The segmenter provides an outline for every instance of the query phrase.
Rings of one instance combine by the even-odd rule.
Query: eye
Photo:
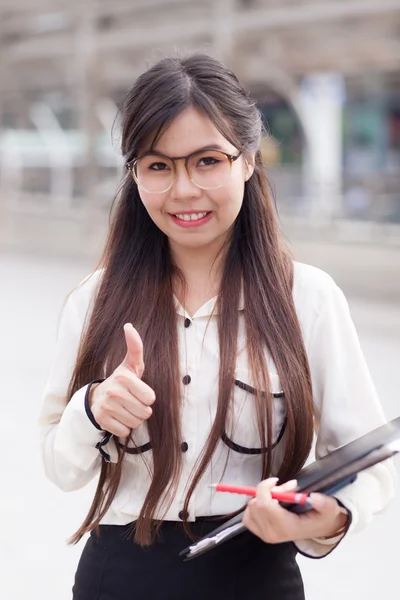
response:
[[[213,166],[219,163],[221,161],[217,158],[212,156],[204,156],[199,159],[197,166]]]
[[[169,166],[166,163],[157,161],[159,162],[154,162],[149,164],[147,168],[150,170],[157,171],[162,171],[169,170]]]

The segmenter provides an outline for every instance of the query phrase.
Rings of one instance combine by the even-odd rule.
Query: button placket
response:
[[[186,352],[186,364],[181,367],[186,369],[186,374],[184,371],[182,378],[182,382],[184,386],[189,386],[192,382],[192,376],[193,372],[192,366],[197,363],[192,359],[194,358],[193,354],[196,354],[196,348],[197,344],[195,323],[193,319],[186,317],[184,320],[184,330],[183,334],[185,342]],[[193,390],[186,389],[184,392],[186,400],[193,394]]]
[[[176,498],[176,508],[178,513],[179,519],[183,520],[183,508],[187,492],[186,484],[193,470],[196,453],[196,446],[198,433],[197,412],[197,390],[199,361],[197,360],[199,352],[199,334],[196,319],[189,319],[187,316],[184,321],[184,326],[182,330],[183,341],[185,350],[181,367],[181,377],[183,400],[184,398],[182,417],[182,439],[181,443],[182,461],[182,471],[181,475],[182,489],[180,485]],[[195,491],[189,504],[187,518],[192,518],[194,514]]]

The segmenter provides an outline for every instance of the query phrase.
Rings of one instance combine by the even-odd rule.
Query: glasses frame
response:
[[[218,186],[212,187],[205,187],[198,184],[191,177],[188,167],[188,163],[190,159],[197,154],[200,154],[207,151],[218,152],[223,155],[228,159],[231,173],[232,164],[242,155],[242,150],[236,155],[227,153],[216,148],[208,147],[196,151],[186,156],[176,157],[171,157],[163,154],[150,151],[126,163],[125,167],[131,174],[138,187],[147,193],[158,194],[164,193],[170,190],[176,179],[177,168],[176,161],[184,161],[185,170],[191,182],[199,188],[206,190],[213,190],[223,187],[224,183]],[[171,182],[168,187],[161,191],[154,192],[147,189],[142,185],[139,182],[135,174],[135,166],[140,159],[150,155],[158,156],[172,161],[173,167],[173,176]]]

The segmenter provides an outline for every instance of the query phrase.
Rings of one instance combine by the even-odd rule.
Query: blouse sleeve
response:
[[[320,458],[383,424],[386,420],[360,346],[359,340],[350,314],[347,302],[342,292],[330,277],[321,308],[316,319],[307,349],[309,360],[313,387],[316,440],[316,458]],[[335,496],[351,513],[351,524],[348,531],[360,531],[371,521],[374,514],[382,512],[394,495],[396,480],[396,474],[391,460],[387,460],[359,473],[355,482],[337,492]],[[331,540],[314,539],[296,542],[297,549],[304,555],[315,558],[324,556],[333,550],[342,539],[343,535]]]
[[[88,306],[87,291],[81,288],[71,294],[63,309],[59,327],[53,362],[44,392],[39,424],[44,466],[47,477],[64,491],[74,490],[85,486],[99,471],[102,459],[98,449],[104,440],[105,434],[90,417],[85,407],[85,397],[88,386],[79,389],[68,403],[67,392],[77,355]],[[107,448],[108,452],[114,455],[112,448]]]

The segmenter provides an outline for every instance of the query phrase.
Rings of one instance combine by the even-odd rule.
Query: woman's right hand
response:
[[[143,344],[139,334],[130,323],[124,326],[124,331],[127,349],[126,355],[123,361],[106,380],[99,384],[94,384],[90,390],[89,401],[94,418],[101,428],[121,438],[129,436],[132,429],[136,429],[147,419],[152,415],[151,406],[155,400],[155,393],[148,385],[140,380],[144,370],[143,353]]]

